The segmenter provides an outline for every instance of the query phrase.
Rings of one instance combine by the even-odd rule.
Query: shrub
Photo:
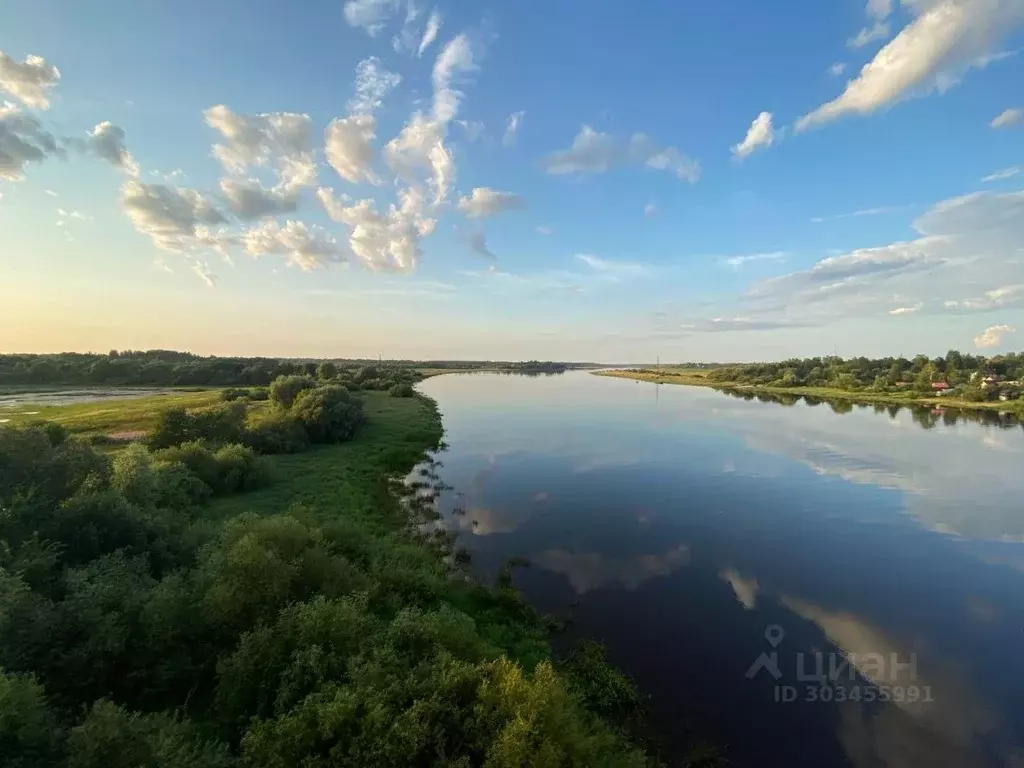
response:
[[[226,388],[220,392],[221,399],[226,402],[233,402],[248,397],[249,391],[244,388]]]
[[[284,408],[291,408],[297,397],[305,390],[316,387],[316,380],[307,375],[293,375],[291,376],[281,376],[274,380],[270,386],[269,392],[271,400]]]
[[[245,431],[244,426],[246,410],[244,403],[234,402],[187,410],[179,408],[169,409],[160,414],[156,425],[148,440],[148,446],[155,450],[166,448],[201,439],[221,443],[236,443],[241,441]]]
[[[225,445],[215,452],[202,442],[194,441],[158,452],[156,456],[162,463],[183,465],[216,495],[253,489],[267,484],[269,477],[265,463],[249,447],[238,444]]]
[[[303,425],[312,443],[342,442],[352,439],[363,421],[363,405],[361,401],[352,397],[346,388],[334,385],[321,387],[303,392],[296,401],[293,409],[296,417]]]
[[[290,413],[279,413],[269,417],[247,430],[244,443],[257,452],[263,454],[297,453],[307,450],[310,442],[304,427]]]
[[[415,391],[411,385],[406,383],[399,383],[391,387],[388,391],[389,395],[393,397],[399,397],[406,398],[415,396]]]

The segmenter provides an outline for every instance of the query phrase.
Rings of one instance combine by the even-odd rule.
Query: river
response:
[[[747,400],[701,388],[648,384],[575,372],[559,376],[443,375],[419,386],[440,405],[447,434],[441,478],[454,489],[440,498],[441,508],[482,574],[494,574],[509,557],[527,557],[531,565],[516,571],[516,584],[533,605],[569,622],[570,631],[604,641],[612,661],[630,674],[650,700],[651,724],[676,755],[702,736],[738,766],[1024,766],[1024,428],[991,415],[980,421],[909,409]]]

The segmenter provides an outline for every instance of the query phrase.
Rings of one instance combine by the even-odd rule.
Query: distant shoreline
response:
[[[1024,408],[1013,402],[973,402],[951,397],[914,397],[911,392],[904,396],[900,394],[853,391],[827,387],[780,387],[708,380],[706,373],[697,370],[684,372],[667,371],[660,374],[619,369],[613,370],[592,371],[593,375],[613,377],[653,383],[706,387],[726,391],[814,397],[826,399],[851,401],[855,403],[896,405],[912,407],[941,408],[952,408],[960,410],[1001,411],[1017,414],[1024,412]]]

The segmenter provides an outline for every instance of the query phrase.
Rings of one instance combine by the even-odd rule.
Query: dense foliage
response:
[[[931,359],[922,354],[911,359],[887,357],[881,359],[825,357],[792,359],[771,363],[759,363],[719,367],[708,372],[708,379],[714,381],[782,387],[827,387],[848,390],[868,389],[877,392],[891,392],[905,389],[920,393],[932,392],[933,384],[944,383],[966,399],[987,399],[996,396],[1003,388],[984,386],[987,378],[1012,381],[1024,380],[1024,354],[1013,354],[990,357],[966,355],[952,349],[946,356]]]
[[[421,532],[434,507],[389,493],[385,475],[347,481],[379,484],[373,517],[344,508],[299,506],[263,514],[247,512],[222,520],[205,515],[205,501],[215,494],[237,494],[271,482],[261,451],[304,437],[309,442],[349,439],[362,421],[362,402],[340,386],[304,388],[289,408],[263,403],[256,424],[243,401],[164,415],[147,441],[108,455],[50,425],[0,428],[0,753],[6,766],[83,768],[227,768],[231,766],[593,766],[643,765],[647,760],[593,714],[633,706],[636,696],[629,683],[592,660],[562,674],[550,662],[541,623],[508,586],[492,590],[452,576],[450,538]],[[422,446],[385,452],[392,468],[409,470]]]
[[[412,383],[421,378],[415,368],[472,370],[483,369],[522,372],[562,372],[569,364],[540,362],[510,363],[479,361],[393,361],[341,360],[337,361],[291,360],[268,358],[204,357],[182,352],[164,350],[124,351],[112,350],[105,354],[79,353],[0,355],[0,386],[84,385],[265,387],[281,376],[301,375],[322,381],[341,379],[340,383],[352,389],[351,382],[361,384],[361,389],[386,390],[398,383]]]

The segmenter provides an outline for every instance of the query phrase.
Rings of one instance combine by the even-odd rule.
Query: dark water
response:
[[[442,478],[456,490],[442,498],[442,510],[465,509],[449,517],[482,572],[495,572],[509,556],[527,556],[533,565],[517,572],[516,583],[538,608],[571,620],[572,631],[599,638],[651,699],[653,724],[677,753],[702,734],[737,766],[1024,766],[1024,428],[992,415],[983,424],[944,414],[818,404],[748,401],[702,388],[661,386],[571,372],[563,376],[535,378],[450,374],[425,381],[420,388],[439,402],[447,432]]]

